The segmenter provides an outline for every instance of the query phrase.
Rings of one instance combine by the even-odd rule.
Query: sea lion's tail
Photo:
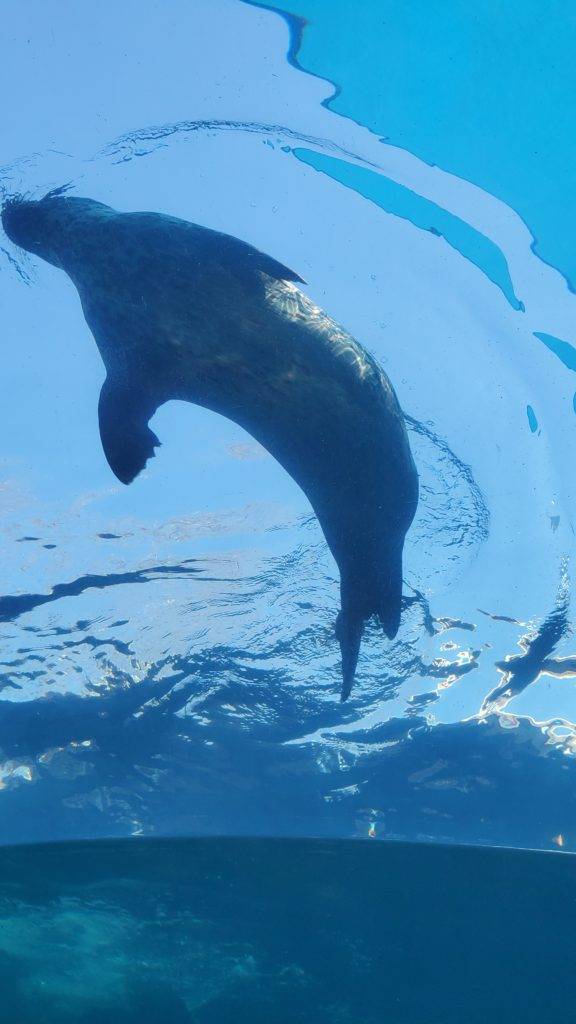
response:
[[[363,587],[341,581],[341,608],[336,621],[336,634],[340,644],[342,660],[342,681],[341,700],[345,701],[350,694],[354,679],[365,622],[376,614],[387,637],[391,640],[397,635],[400,624],[402,601],[402,568],[400,559],[398,565],[393,567],[366,586],[366,580],[362,581]]]

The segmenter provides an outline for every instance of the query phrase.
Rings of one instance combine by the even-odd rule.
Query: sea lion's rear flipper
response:
[[[387,556],[384,562],[385,569],[371,578],[363,573],[349,579],[341,578],[341,610],[336,621],[336,634],[340,644],[342,659],[342,681],[341,700],[345,701],[350,694],[353,684],[365,622],[376,615],[387,637],[392,641],[399,630],[402,602],[402,565],[401,551]]]
[[[337,616],[335,631],[340,644],[342,661],[342,679],[341,700],[345,701],[350,695],[354,679],[364,626],[364,615],[356,614],[349,610],[342,609]]]
[[[108,377],[102,387],[99,403],[99,418],[100,434],[105,456],[113,472],[122,483],[129,484],[143,469],[148,459],[155,455],[155,447],[160,445],[160,441],[147,424],[157,407],[156,403],[136,388],[127,386]]]

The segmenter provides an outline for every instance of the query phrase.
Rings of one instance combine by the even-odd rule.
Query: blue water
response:
[[[380,359],[399,394],[421,483],[421,502],[405,547],[403,623],[393,643],[374,625],[366,631],[352,699],[341,706],[339,650],[333,628],[339,600],[336,568],[306,498],[278,464],[238,426],[190,404],[171,402],[152,421],[163,446],[144,474],[126,489],[112,476],[101,451],[96,411],[104,371],[74,290],[63,273],[0,239],[2,346],[0,525],[2,533],[0,709],[0,841],[4,844],[117,837],[232,835],[425,840],[554,849],[575,843],[576,661],[572,617],[575,296],[569,289],[572,200],[562,168],[572,165],[570,132],[534,151],[544,124],[564,122],[573,73],[574,18],[564,7],[533,15],[547,28],[518,38],[518,11],[483,4],[476,20],[458,3],[447,4],[434,22],[427,6],[363,4],[354,16],[368,48],[350,52],[350,5],[297,1],[275,8],[227,0],[158,7],[104,3],[87,12],[66,1],[55,28],[50,4],[9,2],[3,19],[10,28],[2,72],[8,103],[0,169],[2,199],[20,193],[35,199],[60,184],[119,209],[163,211],[245,239],[302,275],[306,292]],[[544,79],[538,70],[553,36],[556,56]],[[513,117],[523,89],[526,109]]]
[[[570,168],[576,155],[576,144],[570,112],[570,100],[576,82],[573,55],[576,15],[570,0],[528,0],[521,8],[511,0],[494,5],[490,0],[479,0],[473,11],[461,0],[447,0],[439,6],[417,0],[407,9],[391,0],[352,6],[345,0],[279,0],[274,5],[248,0],[256,5],[286,14],[291,30],[290,58],[295,64],[333,83],[326,100],[332,110],[357,120],[388,142],[487,190],[518,213],[531,230],[538,254],[573,282],[576,274],[573,240],[575,227]],[[362,47],[351,46],[350,39],[362,39]]]
[[[576,989],[573,970],[575,942],[570,909],[576,894],[572,858],[551,853],[353,841],[199,839],[179,841],[139,840],[16,848],[0,851],[0,980],[3,1015],[14,1024],[110,1024],[118,1019],[136,1024],[265,1024],[321,1024],[394,1021],[398,1024],[482,1024],[485,1020],[521,1019],[529,1024],[571,1019]],[[539,925],[532,932],[526,924],[536,917]]]

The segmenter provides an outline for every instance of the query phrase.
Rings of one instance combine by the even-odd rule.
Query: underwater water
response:
[[[0,978],[3,1017],[15,1024],[104,1024],[116,1020],[146,1024],[225,1024],[381,1022],[447,1024],[513,1019],[535,1022],[571,1018],[576,990],[573,967],[576,950],[570,908],[576,895],[572,859],[552,853],[435,845],[332,840],[215,839],[141,840],[20,847],[0,851]],[[538,919],[537,930],[525,927],[529,919]]]
[[[573,72],[569,56],[575,25],[568,6],[531,4],[530,50],[507,77],[506,102],[495,103],[504,68],[520,48],[512,5],[481,4],[475,20],[454,0],[434,20],[427,5],[362,4],[356,29],[371,43],[365,51],[350,46],[350,5],[297,0],[272,7],[232,0],[120,6],[105,0],[94,8],[9,0],[4,9],[3,116],[0,198],[37,198],[60,186],[123,211],[150,210],[179,217],[244,239],[302,275],[302,290],[351,332],[382,365],[398,393],[420,482],[420,503],[404,547],[404,596],[401,629],[391,642],[375,623],[367,626],[351,698],[340,704],[340,653],[334,627],[339,602],[337,569],[305,494],[267,451],[233,421],[181,400],[162,405],[151,423],[163,447],[129,488],[115,479],[102,453],[96,408],[105,371],[76,293],[65,273],[2,238],[0,242],[1,372],[0,528],[2,532],[0,708],[0,841],[5,844],[139,836],[232,835],[420,840],[569,850],[575,840],[576,652],[572,630],[576,321],[568,238],[574,205],[563,175],[574,136],[564,126]],[[558,60],[544,81],[537,74],[554,42]],[[516,117],[520,96],[531,98]]]

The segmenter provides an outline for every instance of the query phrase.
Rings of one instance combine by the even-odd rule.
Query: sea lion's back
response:
[[[213,278],[219,274],[233,275],[255,285],[262,275],[275,280],[303,283],[300,276],[277,260],[238,238],[189,221],[159,213],[137,212],[119,215],[119,227],[133,243],[137,242],[141,253],[149,258],[166,260],[172,270],[178,266],[183,273],[192,273]]]

